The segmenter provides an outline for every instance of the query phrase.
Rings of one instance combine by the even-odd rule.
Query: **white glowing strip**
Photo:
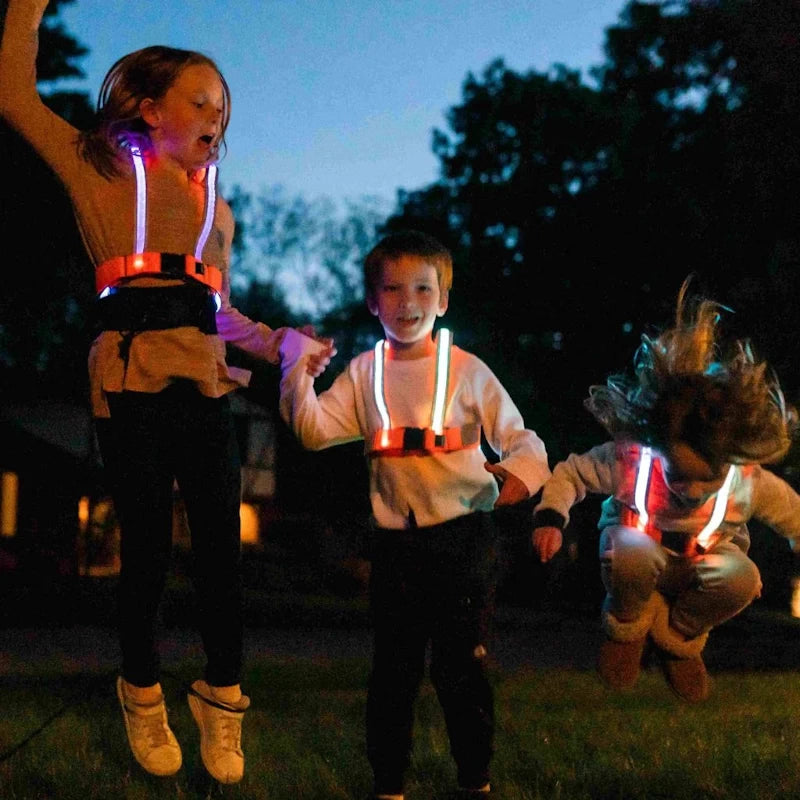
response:
[[[374,361],[373,388],[376,405],[381,418],[382,432],[382,442],[383,446],[388,446],[388,441],[389,431],[391,427],[390,417],[385,401],[383,385],[384,381],[384,356],[385,350],[388,344],[385,340],[381,340],[375,344],[374,353]]]
[[[434,402],[432,412],[432,427],[436,435],[443,434],[445,410],[447,398],[450,358],[451,331],[443,327],[439,332],[437,343],[436,376]]]
[[[652,450],[648,447],[642,447],[635,488],[634,501],[639,517],[640,526],[644,528],[647,524],[649,520],[649,515],[646,508],[647,492],[650,474],[652,459]]]
[[[143,160],[140,149],[133,145],[130,150],[134,166],[136,181],[136,191],[137,195],[136,204],[135,239],[135,246],[134,253],[137,254],[144,252],[146,237],[146,217],[147,195],[146,178]]]
[[[713,511],[710,520],[697,537],[698,542],[704,547],[712,535],[723,521],[727,506],[730,489],[735,471],[734,465],[730,465],[729,469],[724,482],[718,493]]]
[[[216,188],[217,166],[212,164],[207,167],[206,176],[206,210],[204,223],[196,245],[195,254],[195,259],[202,262],[202,254],[213,224],[216,200]]]

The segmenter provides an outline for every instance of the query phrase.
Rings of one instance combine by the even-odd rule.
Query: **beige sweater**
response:
[[[63,182],[69,194],[83,241],[95,266],[112,257],[133,252],[136,183],[131,164],[123,164],[123,176],[107,180],[77,154],[77,130],[44,106],[37,92],[35,69],[39,25],[45,4],[44,0],[10,0],[0,52],[0,114],[32,144]],[[222,307],[217,316],[218,335],[207,335],[192,327],[138,333],[132,340],[127,369],[119,354],[120,332],[104,332],[92,343],[89,362],[93,414],[99,417],[109,416],[105,393],[126,390],[158,392],[177,379],[190,379],[207,396],[218,397],[241,385],[225,364],[225,340],[256,357],[277,363],[281,332],[251,320],[231,307],[229,267],[234,222],[230,207],[221,198],[217,203],[213,226],[202,255],[203,262],[217,266],[223,273]],[[205,189],[200,178],[155,168],[147,171],[148,202],[146,252],[193,253],[203,220]],[[141,279],[144,285],[154,279]]]

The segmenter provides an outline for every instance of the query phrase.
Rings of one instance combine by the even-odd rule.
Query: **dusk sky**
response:
[[[228,135],[229,152],[221,166],[222,188],[238,183],[252,192],[276,183],[310,198],[324,194],[338,200],[376,194],[391,203],[398,187],[417,189],[437,179],[438,162],[431,152],[431,131],[446,127],[445,112],[461,100],[461,86],[468,71],[478,74],[496,57],[502,57],[511,69],[544,71],[555,62],[579,69],[588,81],[588,68],[601,62],[605,28],[616,21],[625,0],[182,0],[113,4],[105,0],[78,0],[61,13],[68,30],[92,51],[82,63],[88,76],[76,86],[89,92],[93,103],[105,71],[120,55],[154,43],[200,50],[216,60],[232,89],[233,113]]]

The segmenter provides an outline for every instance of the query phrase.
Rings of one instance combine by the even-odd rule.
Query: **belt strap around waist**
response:
[[[113,288],[108,295],[97,300],[95,306],[95,326],[97,330],[130,331],[162,330],[180,327],[196,327],[205,334],[217,334],[215,297],[201,284],[181,286],[136,288],[128,287]]]

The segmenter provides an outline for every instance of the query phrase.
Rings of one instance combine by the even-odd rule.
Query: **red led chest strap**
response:
[[[148,274],[173,275],[177,277],[189,277],[205,284],[216,293],[220,293],[222,286],[222,272],[216,267],[204,264],[191,255],[164,254],[156,252],[148,252],[112,258],[101,264],[95,269],[96,289],[98,294],[123,280]]]
[[[380,456],[393,456],[416,455],[434,452],[446,452],[479,447],[481,427],[474,423],[457,428],[445,428],[441,434],[437,434],[432,428],[421,428],[401,427],[376,431],[369,453]]]
[[[416,455],[435,452],[447,452],[478,447],[480,440],[480,424],[471,424],[450,428],[444,427],[448,393],[452,334],[447,328],[441,328],[437,336],[435,386],[431,414],[431,426],[427,428],[401,427],[392,426],[384,389],[385,373],[385,359],[388,343],[382,340],[376,344],[374,352],[373,383],[373,396],[381,421],[381,427],[374,435],[369,452],[375,456],[395,456]]]
[[[134,170],[136,193],[134,236],[134,251],[132,255],[114,257],[100,264],[95,270],[96,290],[98,294],[126,279],[147,275],[172,275],[182,278],[189,277],[206,285],[217,294],[216,303],[219,309],[222,284],[222,272],[216,267],[204,264],[201,259],[206,242],[213,226],[216,204],[217,167],[213,163],[206,168],[205,181],[205,204],[203,224],[196,243],[194,255],[153,252],[144,252],[147,235],[147,182],[144,156],[137,146],[131,146],[129,150]]]
[[[660,530],[652,522],[649,505],[651,484],[653,473],[653,454],[651,448],[643,446],[638,464],[634,492],[634,508],[623,506],[620,516],[620,524],[638,529],[669,549],[676,550],[676,542],[680,548],[678,552],[688,556],[706,552],[713,547],[719,539],[719,527],[724,520],[735,470],[734,465],[730,465],[724,481],[717,494],[709,520],[696,536]],[[662,482],[664,475],[659,471]],[[670,539],[669,544],[664,539]]]

